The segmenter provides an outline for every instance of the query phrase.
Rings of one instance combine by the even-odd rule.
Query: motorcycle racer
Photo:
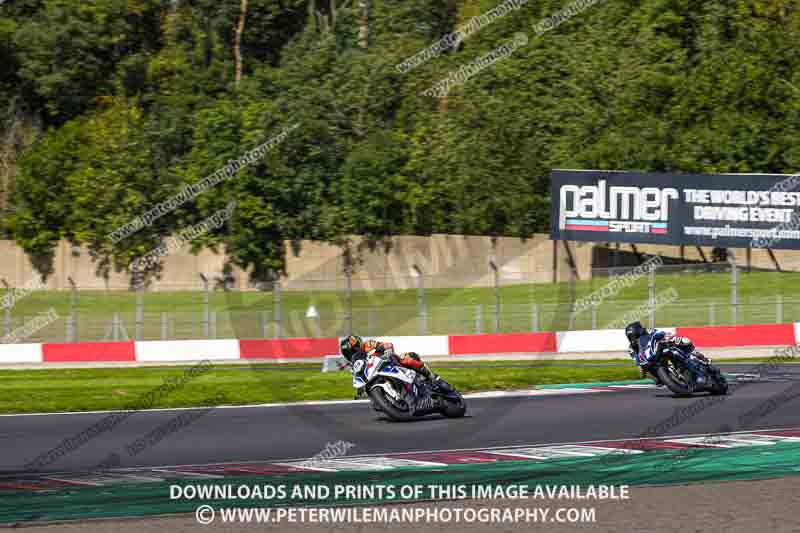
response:
[[[352,371],[353,387],[355,391],[354,399],[367,395],[373,409],[396,421],[407,421],[417,417],[438,413],[449,418],[463,417],[466,410],[466,405],[462,396],[445,380],[432,371],[420,358],[418,354],[409,351],[398,356],[392,343],[378,340],[365,341],[356,334],[340,338],[339,347],[341,355],[345,358]]]
[[[665,331],[654,328],[648,331],[638,320],[625,327],[625,334],[629,342],[629,355],[640,369],[642,378],[647,377],[649,369],[648,364],[653,355],[663,346],[675,346],[689,353],[694,352],[699,359],[710,362],[705,356],[695,351],[695,347],[689,338],[675,336]],[[658,376],[650,372],[657,385],[663,385]]]
[[[377,340],[364,341],[359,335],[350,335],[341,339],[340,344],[340,354],[352,365],[358,360],[375,355],[388,358],[398,365],[414,370],[433,383],[443,387],[446,383],[423,362],[418,354],[414,352],[408,352],[397,355],[391,342],[384,342]]]

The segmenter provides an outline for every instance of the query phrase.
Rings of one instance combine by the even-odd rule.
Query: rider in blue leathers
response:
[[[654,372],[650,371],[649,362],[662,346],[669,345],[675,346],[690,353],[696,351],[693,343],[686,337],[677,337],[665,331],[654,328],[648,331],[638,320],[626,326],[625,333],[629,343],[629,355],[640,369],[642,378],[646,377],[649,371],[658,386],[664,385]],[[702,354],[695,352],[697,358],[706,359]]]

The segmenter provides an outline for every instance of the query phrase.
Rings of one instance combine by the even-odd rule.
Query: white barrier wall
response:
[[[556,336],[557,348],[559,353],[568,352],[592,352],[623,351],[627,352],[628,348],[628,342],[623,329],[612,329],[608,330],[586,330],[578,331],[558,332]],[[676,328],[670,327],[659,328],[660,329],[670,334],[674,334]]]
[[[335,338],[318,339],[200,340],[170,341],[139,341],[88,343],[20,344],[0,344],[0,364],[39,364],[73,362],[87,364],[109,362],[188,362],[206,359],[220,361],[246,359],[282,360],[285,353],[293,354],[291,358],[321,359],[337,350],[339,341]],[[397,353],[413,351],[423,356],[461,355],[535,353],[552,353],[555,346],[558,353],[593,354],[626,354],[628,346],[623,329],[595,330],[561,332],[443,336],[387,336],[380,339],[394,343]],[[799,323],[678,328],[677,332],[691,337],[702,346],[722,347],[755,346],[789,346],[795,344],[800,335]],[[676,327],[659,328],[670,334],[675,334]]]
[[[41,344],[0,344],[0,364],[5,363],[43,363],[43,353]]]
[[[379,340],[386,342],[393,342],[395,350],[398,354],[405,352],[415,352],[422,356],[445,355],[449,353],[449,347],[448,336],[391,336],[387,337],[379,337]]]
[[[238,360],[240,356],[239,340],[197,340],[175,341],[144,341],[135,343],[136,360],[144,362],[163,361],[194,361],[206,359],[211,360]]]

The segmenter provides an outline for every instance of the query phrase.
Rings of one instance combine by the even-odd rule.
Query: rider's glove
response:
[[[378,355],[394,364],[399,364],[400,360],[398,356],[395,354],[394,349],[392,344],[379,344],[375,349],[375,351]]]
[[[689,338],[685,337],[675,337],[674,341],[676,345],[690,352],[694,350],[694,346],[692,342]]]
[[[661,339],[656,342],[656,348],[655,353],[660,353],[663,349],[668,347],[671,344],[669,340],[665,339]]]

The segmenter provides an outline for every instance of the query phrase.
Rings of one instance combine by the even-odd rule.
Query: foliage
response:
[[[11,210],[2,224],[47,273],[53,245],[61,238],[88,244],[101,272],[122,268],[184,226],[198,222],[234,198],[238,203],[233,221],[194,243],[226,250],[231,261],[250,270],[253,280],[272,280],[285,269],[285,240],[297,246],[306,238],[350,248],[352,235],[363,235],[370,246],[386,244],[397,234],[459,233],[525,237],[548,228],[550,169],[568,167],[659,171],[792,173],[800,163],[800,11],[791,0],[606,0],[537,37],[533,25],[569,4],[560,0],[529,3],[490,24],[453,48],[402,75],[396,65],[498,4],[488,0],[250,0],[242,43],[244,80],[234,85],[233,41],[240,14],[240,0],[101,0],[78,3],[61,0],[8,0],[0,26],[0,95],[41,119],[49,131],[18,160]],[[260,160],[115,246],[106,234],[190,184],[202,179],[294,124],[300,126]],[[420,94],[451,72],[509,41],[518,31],[528,35],[530,43],[477,74],[441,100]],[[358,37],[369,34],[366,49]],[[360,8],[370,6],[368,19]]]

